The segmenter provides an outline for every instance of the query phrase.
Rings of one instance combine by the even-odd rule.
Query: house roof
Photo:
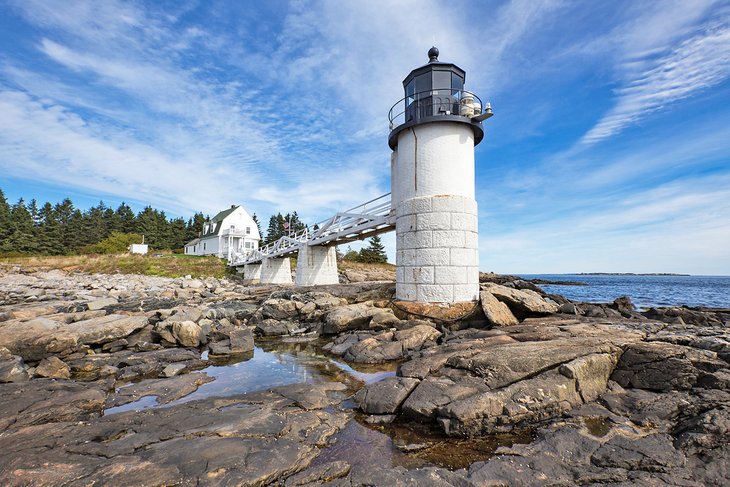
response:
[[[205,238],[218,235],[222,227],[222,221],[239,207],[238,205],[234,205],[229,208],[218,213],[207,222],[209,225],[209,231],[200,237]]]
[[[185,246],[197,245],[200,241],[199,237],[194,239],[184,245]]]
[[[211,217],[210,223],[223,221],[222,220],[224,219],[239,207],[240,206],[231,206],[230,208],[222,211],[217,214],[212,218]]]

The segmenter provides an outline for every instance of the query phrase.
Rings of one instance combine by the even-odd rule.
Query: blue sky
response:
[[[410,70],[427,62],[426,52],[435,42],[443,60],[454,62],[467,71],[466,87],[492,103],[496,115],[485,123],[486,137],[476,150],[481,270],[506,273],[633,272],[672,272],[730,275],[730,2],[686,0],[588,2],[568,1],[244,1],[104,2],[13,0],[0,3],[0,185],[12,203],[21,196],[56,202],[67,196],[83,209],[102,200],[114,206],[125,200],[137,210],[148,204],[186,218],[198,209],[210,214],[238,202],[265,219],[271,212],[297,210],[306,222],[314,222],[389,191],[388,108],[403,96],[401,81]],[[392,257],[394,236],[384,238]]]

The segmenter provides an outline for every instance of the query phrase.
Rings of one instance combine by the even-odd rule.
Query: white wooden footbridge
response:
[[[288,235],[283,236],[274,242],[245,254],[235,254],[230,265],[238,267],[257,263],[269,258],[283,257],[291,254],[298,253],[303,246],[334,246],[353,241],[365,239],[383,233],[395,230],[395,214],[391,207],[391,194],[387,193],[379,197],[345,211],[336,213],[333,217]]]
[[[429,63],[410,72],[403,82],[405,97],[394,104],[389,113],[390,131],[388,142],[391,149],[391,192],[329,218],[244,255],[235,255],[231,262],[249,282],[292,284],[289,255],[297,253],[296,285],[338,284],[336,245],[396,230],[396,300],[451,303],[477,300],[479,293],[479,268],[477,204],[475,198],[474,149],[484,136],[482,122],[493,115],[489,104],[484,105],[474,93],[464,90],[466,72],[454,64],[438,61],[439,50],[433,47],[428,51]]]

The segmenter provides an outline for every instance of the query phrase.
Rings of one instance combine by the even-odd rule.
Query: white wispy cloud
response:
[[[722,173],[709,176],[684,179],[614,200],[612,204],[580,213],[566,213],[531,225],[493,235],[487,229],[481,233],[480,244],[482,268],[501,272],[524,273],[549,273],[606,271],[625,272],[689,272],[701,274],[719,274],[730,265],[730,253],[724,243],[730,240],[730,228],[727,224],[727,216],[730,212],[730,174]]]
[[[620,85],[615,91],[616,100],[614,106],[581,139],[581,145],[592,144],[612,136],[637,123],[650,114],[676,104],[685,99],[719,84],[730,78],[730,8],[724,8],[697,27],[680,23],[679,19],[674,23],[669,15],[659,16],[662,23],[652,22],[651,18],[625,35],[622,40],[626,45],[627,52],[620,65],[621,77]],[[704,11],[707,3],[697,4],[686,2],[681,12],[692,9],[691,18]],[[673,42],[683,33],[686,37],[677,43]],[[655,16],[656,12],[650,12],[650,16]],[[665,40],[664,46],[658,43]]]

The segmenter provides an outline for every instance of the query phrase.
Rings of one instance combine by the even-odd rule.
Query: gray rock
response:
[[[624,387],[631,387],[658,391],[685,390],[689,389],[697,382],[700,372],[695,366],[692,359],[701,360],[698,353],[686,347],[664,343],[654,342],[630,344],[622,355],[612,379]]]
[[[290,487],[309,485],[317,485],[347,476],[350,471],[351,467],[349,463],[344,461],[335,461],[312,467],[287,479],[284,485]]]
[[[108,306],[114,305],[118,302],[116,298],[106,297],[108,298],[103,298],[91,301],[87,303],[88,309],[91,311],[100,310]]]
[[[496,284],[488,283],[484,285],[486,290],[501,301],[506,303],[513,312],[520,314],[551,314],[558,312],[558,305],[551,301],[546,300],[536,292],[528,289],[523,290],[519,290]]]
[[[683,466],[685,462],[685,456],[674,448],[672,437],[666,434],[652,434],[640,438],[618,435],[613,437],[599,448],[591,457],[591,462],[595,465],[601,467],[608,467],[621,468],[629,470],[661,470],[673,467]]]
[[[399,411],[401,405],[417,385],[420,381],[416,379],[399,377],[390,377],[367,386],[356,393],[354,399],[362,411],[371,414],[393,414]]]
[[[0,345],[21,356],[27,361],[38,361],[47,356],[52,354],[64,356],[76,351],[81,345],[97,345],[123,338],[147,325],[147,316],[126,316],[113,314],[70,323],[66,323],[40,318],[36,318],[29,321],[12,320],[0,324]]]
[[[480,294],[480,300],[482,309],[489,323],[495,326],[510,326],[518,324],[519,322],[509,309],[510,308],[492,294],[483,290]]]
[[[256,324],[255,330],[257,334],[264,336],[279,336],[288,335],[293,331],[298,329],[299,327],[297,323],[286,321],[279,321],[272,319],[266,319]]]
[[[617,346],[587,338],[576,337],[540,342],[522,342],[500,345],[483,350],[469,351],[451,356],[447,362],[450,367],[467,370],[483,378],[486,385],[493,389],[505,386],[580,357],[597,353],[606,353],[617,354],[621,351]]]
[[[167,378],[175,376],[179,374],[186,369],[186,365],[183,363],[173,363],[175,364],[170,364],[165,367],[162,371],[160,375],[163,377]]]
[[[346,360],[359,363],[380,363],[402,359],[407,352],[420,349],[425,343],[434,341],[441,336],[441,332],[428,325],[420,325],[400,331],[382,333],[356,342],[343,354]]]
[[[254,338],[251,330],[247,328],[239,328],[231,331],[229,335],[231,353],[236,354],[252,352],[254,349]]]
[[[13,384],[0,384],[0,431],[6,431],[10,427],[17,428],[48,423],[85,421],[101,415],[106,397],[103,384],[86,384],[60,380],[36,379],[28,382]],[[7,453],[6,447],[0,444],[0,452]]]
[[[13,355],[7,348],[2,347],[0,350],[0,382],[4,383],[9,382],[24,382],[30,379],[28,372],[23,360],[20,356]]]
[[[186,347],[196,347],[200,345],[200,340],[202,331],[199,325],[192,321],[182,321],[180,322],[174,322],[172,326],[172,334],[177,341],[177,342]]]
[[[37,367],[36,366],[35,374],[40,377],[56,379],[70,379],[70,367],[57,357],[51,356],[43,359]]]
[[[367,329],[373,316],[384,311],[382,308],[373,307],[369,301],[365,303],[354,304],[336,308],[329,312],[326,317],[323,329],[323,333],[328,334],[337,334],[346,331]]]

